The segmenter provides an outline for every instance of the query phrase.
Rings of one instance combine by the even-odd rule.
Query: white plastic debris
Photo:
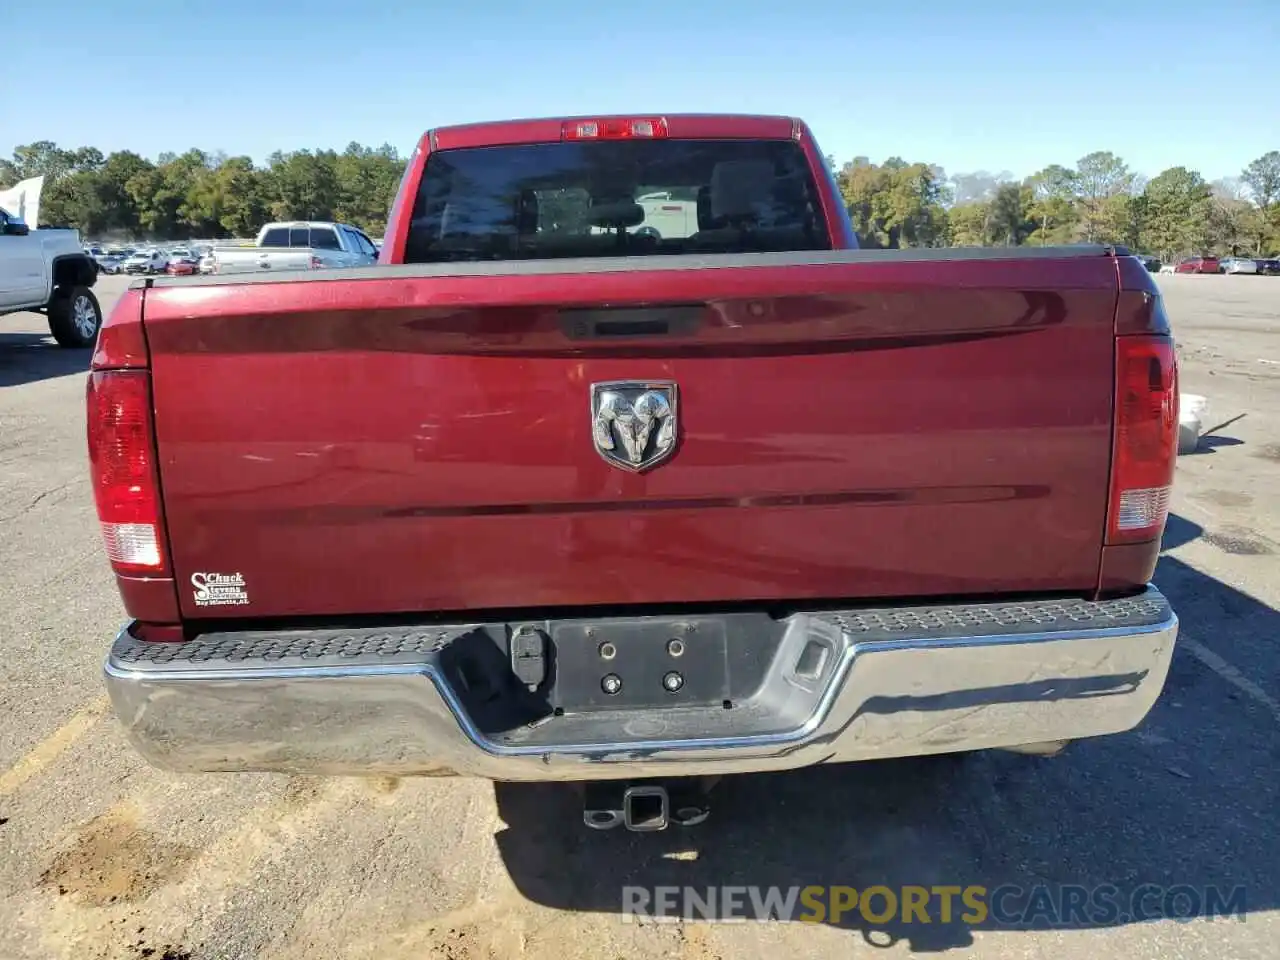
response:
[[[1209,403],[1206,397],[1200,395],[1181,393],[1179,399],[1180,417],[1179,428],[1178,455],[1192,453],[1197,449]]]

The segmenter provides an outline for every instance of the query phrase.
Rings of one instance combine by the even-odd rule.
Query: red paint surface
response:
[[[117,301],[112,311],[104,319],[91,361],[91,368],[95,370],[137,368],[146,368],[149,358],[142,322],[143,290],[130,288]]]
[[[162,486],[184,616],[334,614],[554,605],[949,594],[1096,588],[1107,497],[1116,273],[1113,261],[1102,257],[1036,261],[904,262],[792,267],[475,278],[413,278],[413,268],[388,268],[386,278],[156,288],[147,293],[145,316],[152,361]],[[637,476],[612,468],[595,453],[590,436],[588,386],[609,379],[673,379],[680,385],[681,445],[670,462]],[[705,303],[703,329],[688,339],[572,342],[560,331],[559,307],[668,301]],[[244,574],[251,607],[195,609],[182,585],[202,571]]]

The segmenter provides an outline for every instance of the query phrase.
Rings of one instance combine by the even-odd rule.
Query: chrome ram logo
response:
[[[593,384],[591,388],[592,435],[596,451],[610,464],[635,473],[656,465],[670,457],[676,448],[678,428],[677,393],[676,383],[668,381],[613,381]]]

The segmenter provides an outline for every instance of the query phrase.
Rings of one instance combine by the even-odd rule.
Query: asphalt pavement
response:
[[[124,615],[101,548],[86,472],[83,399],[88,352],[58,350],[37,314],[0,317],[0,776],[0,958],[400,958],[842,958],[879,949],[889,956],[935,953],[994,958],[1275,958],[1280,940],[1280,613],[1280,278],[1161,276],[1180,346],[1184,390],[1209,396],[1208,434],[1197,453],[1180,458],[1174,506],[1157,579],[1183,621],[1167,689],[1147,721],[1131,733],[1079,743],[1052,760],[988,752],[960,758],[881,762],[738,779],[719,787],[713,818],[697,830],[649,835],[588,833],[564,791],[457,779],[331,779],[260,775],[175,776],[150,769],[133,753],[106,707],[100,673],[103,656]],[[625,922],[622,887],[693,887],[974,887],[1044,900],[1044,909],[949,921],[872,923],[856,912],[822,923]],[[1117,890],[1118,909],[1071,916],[1058,909],[1065,890]],[[1160,912],[1199,913],[1217,895],[1232,916],[1159,919]],[[97,292],[108,310],[127,283],[103,277]]]

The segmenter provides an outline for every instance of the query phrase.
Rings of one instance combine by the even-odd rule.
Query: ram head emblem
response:
[[[668,458],[675,451],[678,428],[677,398],[676,385],[672,382],[617,381],[593,384],[591,391],[592,436],[597,452],[613,465],[635,472],[649,468]]]

